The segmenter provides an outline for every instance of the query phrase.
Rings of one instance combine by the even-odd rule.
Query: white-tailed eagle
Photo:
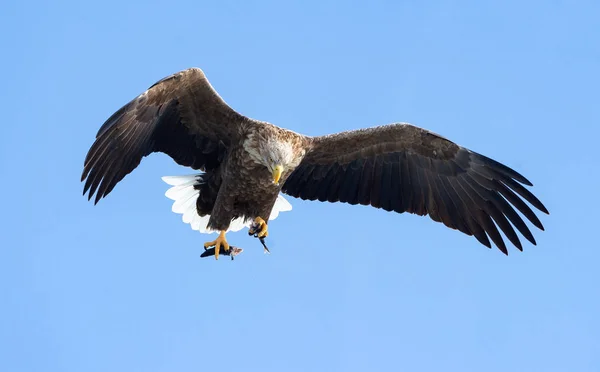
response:
[[[533,186],[526,178],[507,166],[461,146],[441,136],[410,124],[400,123],[316,137],[311,137],[243,116],[228,106],[214,90],[200,68],[190,68],[161,80],[113,114],[101,127],[86,157],[82,178],[85,182],[84,191],[97,202],[110,193],[119,181],[136,168],[142,158],[154,152],[164,152],[179,164],[203,172],[196,175],[164,178],[173,187],[166,194],[174,200],[173,211],[183,214],[183,220],[202,232],[219,232],[217,240],[206,243],[205,247],[214,246],[217,259],[220,249],[229,250],[225,232],[252,225],[251,233],[263,238],[267,236],[267,221],[292,208],[279,192],[302,199],[368,205],[390,211],[428,216],[435,221],[474,237],[483,245],[491,247],[490,240],[507,255],[507,248],[499,230],[521,251],[522,246],[515,228],[531,243],[536,244],[532,234],[516,209],[535,226],[543,230],[542,223],[525,201],[542,212],[549,213],[543,204],[522,185]]]

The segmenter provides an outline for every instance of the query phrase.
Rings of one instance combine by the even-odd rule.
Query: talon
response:
[[[227,241],[226,240],[225,231],[221,231],[219,235],[216,240],[210,242],[204,243],[204,248],[206,249],[213,246],[215,247],[215,259],[218,259],[219,255],[220,248],[223,247],[223,249],[227,252],[228,252],[230,247]]]
[[[253,224],[249,230],[247,234],[252,235],[259,238],[264,238],[268,236],[268,226],[266,222],[260,217],[256,217]]]

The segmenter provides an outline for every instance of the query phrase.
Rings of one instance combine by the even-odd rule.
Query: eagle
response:
[[[268,221],[292,206],[280,194],[305,200],[370,206],[388,211],[425,216],[475,238],[483,245],[491,248],[490,239],[501,252],[509,254],[501,232],[519,250],[524,250],[515,228],[532,244],[537,244],[532,233],[517,211],[541,231],[544,227],[529,205],[546,214],[549,210],[524,186],[533,186],[531,182],[516,171],[492,159],[461,146],[431,131],[406,123],[397,123],[321,136],[308,136],[242,115],[230,107],[214,89],[201,69],[190,68],[163,78],[111,115],[101,127],[85,159],[81,180],[89,200],[95,195],[94,204],[108,195],[121,180],[138,166],[143,157],[155,152],[165,153],[177,163],[200,172],[189,176],[163,177],[172,187],[166,195],[175,200],[173,211],[183,214],[183,220],[201,232],[217,232],[219,237],[204,244],[205,248],[214,247],[217,260],[220,250],[229,251],[226,233],[248,226],[250,234],[263,239],[268,235]]]

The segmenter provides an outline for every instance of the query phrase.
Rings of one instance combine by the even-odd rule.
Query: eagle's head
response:
[[[261,136],[250,136],[244,145],[245,148],[255,162],[260,164],[266,167],[272,176],[272,180],[274,184],[279,185],[280,180],[284,174],[293,170],[298,165],[304,154],[304,150],[296,146],[295,147],[293,142],[288,139],[277,136],[267,136],[266,138]]]
[[[297,165],[295,161],[296,155],[293,147],[290,142],[281,140],[274,138],[268,138],[259,149],[261,156],[262,164],[271,172],[273,181],[274,184],[278,185],[282,175],[288,170],[292,169]]]

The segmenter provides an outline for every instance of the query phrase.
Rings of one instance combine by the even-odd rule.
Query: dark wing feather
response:
[[[113,114],[101,127],[86,157],[82,177],[85,181],[84,194],[89,191],[89,199],[96,193],[95,203],[110,193],[117,183],[138,166],[142,158],[154,152],[163,152],[173,158],[178,164],[205,171],[218,167],[230,143],[235,141],[246,118],[229,107],[214,90],[200,69],[192,68],[172,75],[161,80]]]
[[[407,212],[419,215],[429,215],[433,220],[469,235],[473,235],[481,244],[490,247],[490,239],[502,252],[508,253],[500,231],[521,251],[522,246],[515,228],[532,244],[536,244],[533,235],[515,208],[538,228],[544,230],[540,220],[521,198],[544,213],[549,213],[542,203],[521,184],[533,186],[528,180],[517,172],[498,162],[460,146],[432,132],[407,124],[395,124],[313,138],[306,155],[300,164],[288,178],[282,190],[286,194],[304,199],[369,205],[400,213]]]

